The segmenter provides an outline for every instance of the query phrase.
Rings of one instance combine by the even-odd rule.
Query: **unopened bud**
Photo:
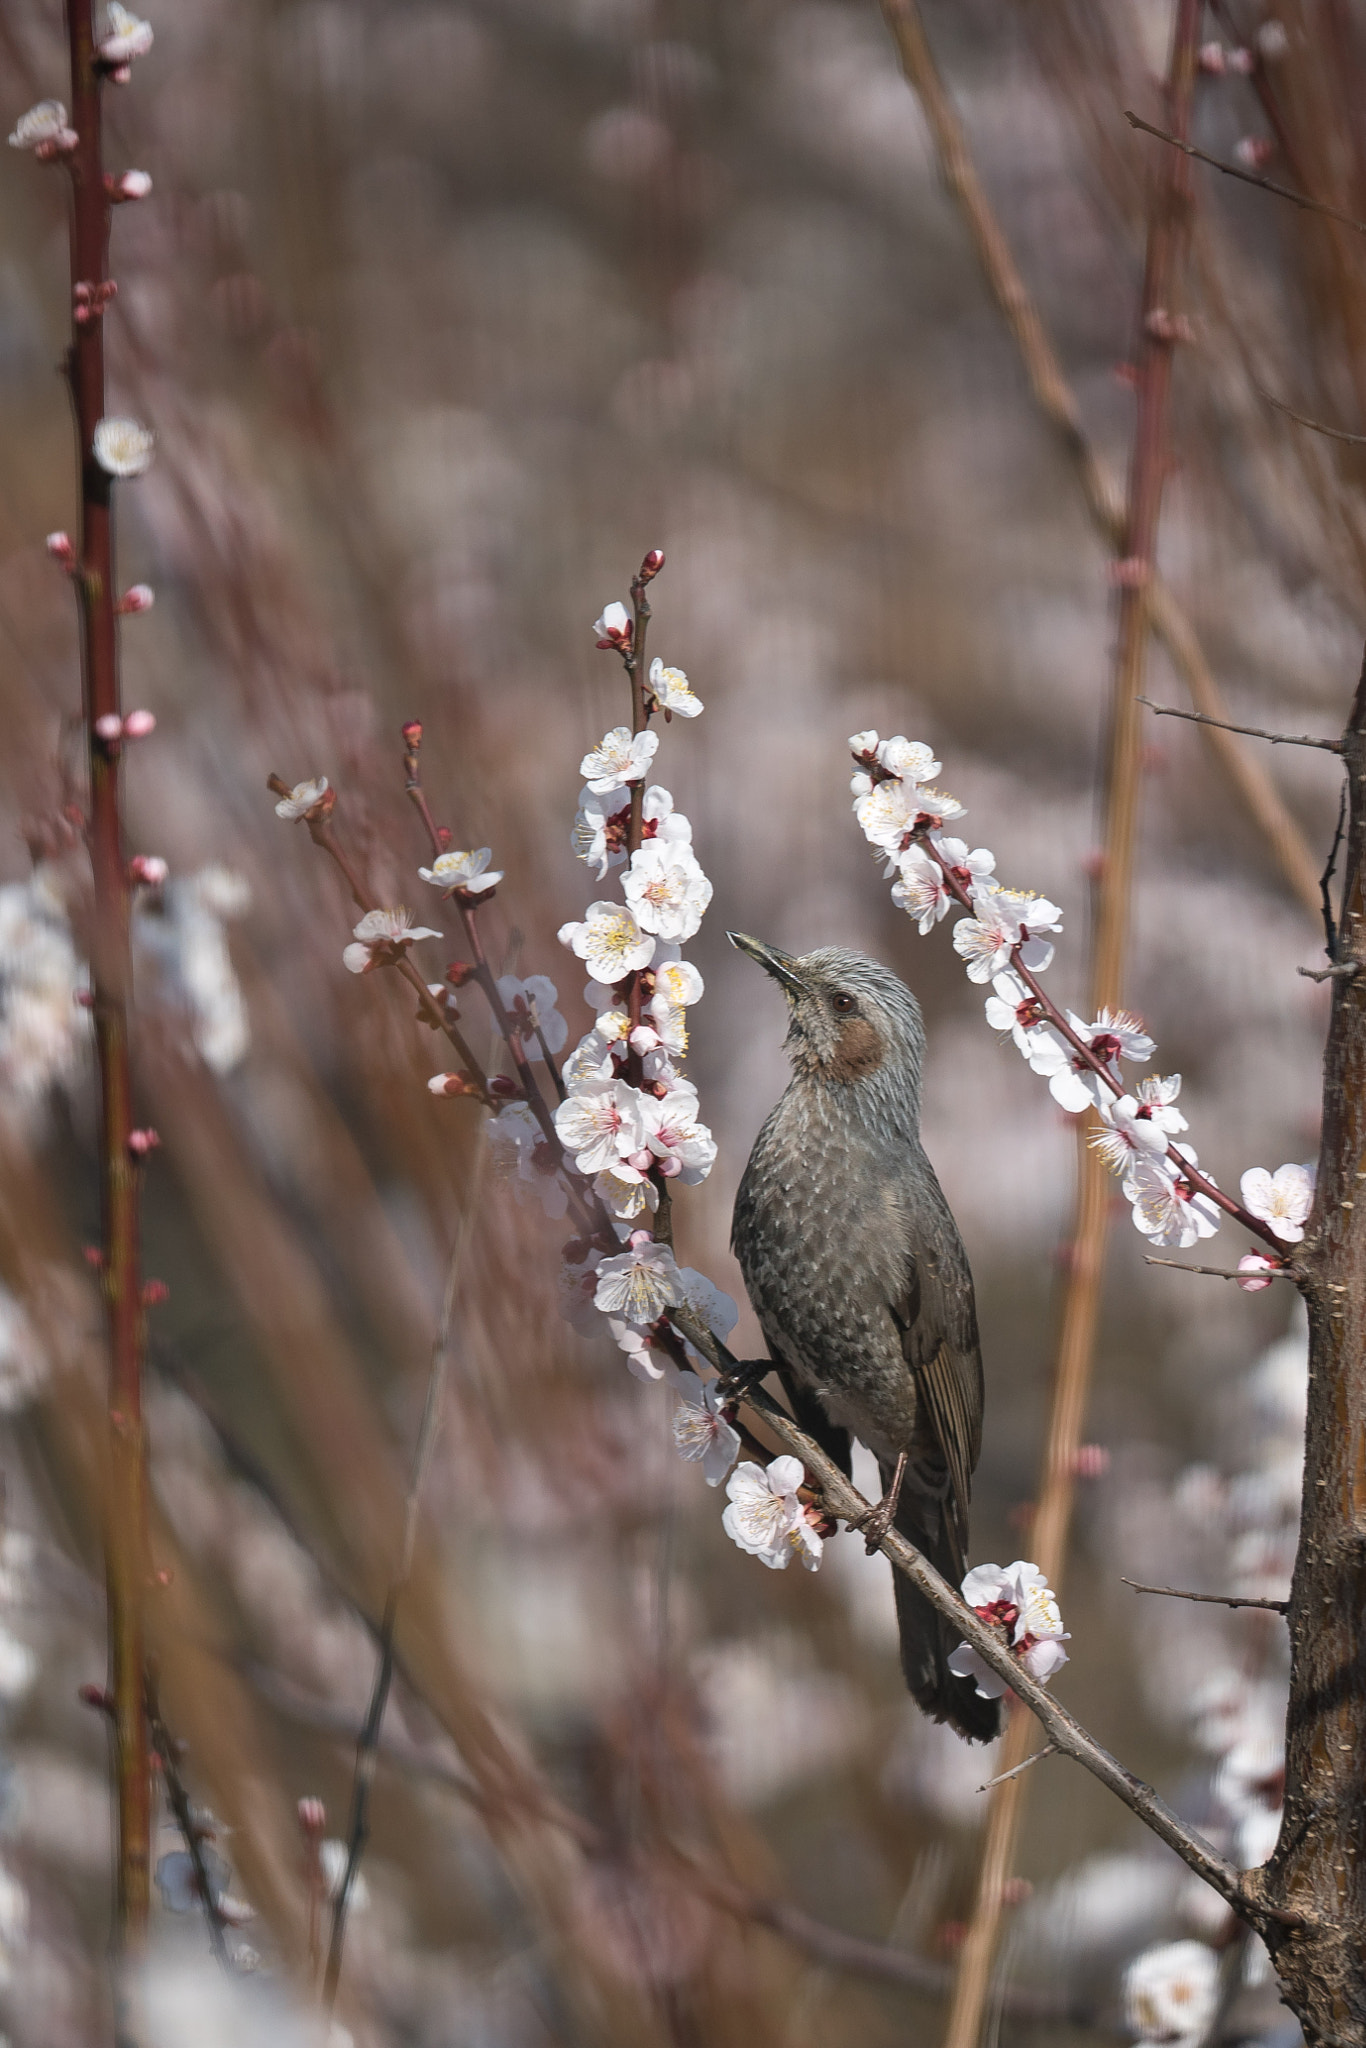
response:
[[[1243,1255],[1238,1262],[1239,1273],[1247,1277],[1240,1278],[1237,1284],[1244,1291],[1260,1291],[1273,1284],[1273,1276],[1281,1262],[1262,1254],[1251,1253]]]
[[[94,1009],[94,992],[87,987],[79,987],[73,993],[73,1000],[77,1006],[87,1009]]]
[[[522,1092],[520,1084],[508,1075],[494,1075],[489,1078],[488,1087],[489,1094],[501,1100],[507,1101],[519,1098]]]
[[[145,1157],[160,1146],[159,1134],[153,1128],[140,1128],[130,1131],[127,1141],[128,1150],[136,1157]]]
[[[145,199],[152,190],[152,177],[144,171],[132,169],[115,178],[106,178],[106,188],[113,203],[133,202]]]
[[[93,729],[96,735],[109,746],[115,743],[122,737],[124,727],[122,719],[116,713],[109,713],[101,716],[95,720]]]
[[[464,1075],[453,1073],[443,1073],[431,1077],[427,1083],[428,1091],[439,1097],[480,1095],[481,1089]]]
[[[104,1265],[104,1254],[102,1248],[92,1245],[83,1246],[82,1255],[87,1265],[96,1270],[102,1269]]]
[[[1223,45],[1217,41],[1210,41],[1201,46],[1198,57],[1200,71],[1212,76],[1222,76],[1226,68],[1226,55]]]
[[[1239,163],[1252,170],[1259,170],[1268,162],[1274,153],[1274,146],[1268,138],[1260,136],[1248,136],[1241,139],[1235,147],[1234,154]]]
[[[326,1809],[323,1800],[315,1797],[304,1797],[299,1800],[296,1809],[300,1830],[308,1839],[321,1839],[326,1829]]]
[[[1229,51],[1227,59],[1228,70],[1232,73],[1244,76],[1250,75],[1255,68],[1256,60],[1253,51],[1244,47],[1239,47]]]
[[[130,587],[116,603],[115,612],[121,615],[130,615],[150,611],[156,602],[154,592],[149,585],[140,583]]]
[[[423,728],[421,722],[416,720],[409,720],[402,726],[402,735],[406,745],[411,751],[416,751],[420,746],[423,735]]]
[[[78,1689],[77,1697],[83,1705],[104,1712],[112,1717],[115,1713],[115,1704],[111,1694],[102,1686],[95,1684],[82,1684]]]
[[[639,571],[638,582],[643,585],[649,582],[663,569],[665,561],[664,552],[658,549],[653,549],[645,555]]]
[[[161,887],[168,880],[169,866],[165,859],[159,856],[137,855],[129,861],[128,874],[131,884],[152,887]]]
[[[154,714],[145,709],[137,709],[127,714],[123,721],[123,732],[125,737],[131,740],[139,740],[148,736],[155,730],[156,722]]]
[[[141,1301],[144,1308],[160,1306],[170,1298],[170,1290],[168,1284],[161,1279],[150,1279],[144,1283],[141,1293]]]
[[[1109,1471],[1111,1460],[1110,1451],[1106,1446],[1095,1444],[1085,1444],[1077,1447],[1072,1460],[1072,1469],[1076,1478],[1097,1479],[1103,1477]]]
[[[474,977],[476,970],[474,964],[461,960],[449,962],[446,969],[446,978],[453,988],[459,989]]]
[[[625,1163],[638,1172],[647,1172],[653,1164],[653,1156],[648,1149],[642,1149],[627,1156]]]
[[[659,1162],[659,1171],[662,1177],[666,1179],[676,1177],[681,1173],[683,1162],[676,1156],[672,1156]]]
[[[68,534],[63,531],[56,531],[47,535],[45,544],[48,553],[59,565],[69,572],[74,570],[76,560],[74,546]]]

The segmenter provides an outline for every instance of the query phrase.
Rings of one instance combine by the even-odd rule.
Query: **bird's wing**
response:
[[[971,1476],[980,1448],[983,1384],[971,1278],[965,1255],[945,1211],[952,1242],[943,1237],[910,1253],[905,1291],[891,1306],[905,1356],[948,1473],[954,1520],[966,1541]]]

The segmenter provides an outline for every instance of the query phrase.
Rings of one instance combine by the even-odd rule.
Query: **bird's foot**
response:
[[[717,1378],[717,1399],[723,1406],[730,1406],[741,1400],[774,1369],[772,1359],[734,1361],[729,1369]]]
[[[899,1455],[891,1483],[879,1504],[850,1522],[849,1527],[864,1535],[867,1554],[874,1554],[888,1533],[894,1521],[907,1462],[907,1454],[903,1451]]]

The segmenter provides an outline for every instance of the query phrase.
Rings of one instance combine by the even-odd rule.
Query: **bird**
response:
[[[868,1520],[875,1540],[892,1524],[956,1587],[964,1576],[971,1478],[980,1451],[984,1390],[973,1281],[957,1225],[921,1143],[919,1130],[925,1035],[919,1003],[894,972],[863,953],[831,945],[794,958],[741,932],[727,938],[777,980],[788,999],[790,1083],[758,1133],[736,1196],[731,1242],[772,1360],[796,1420],[849,1476],[854,1436],[876,1455],[884,1499]],[[958,1634],[903,1573],[893,1575],[904,1680],[922,1711],[971,1740],[988,1741],[999,1732],[999,1705],[947,1668]]]

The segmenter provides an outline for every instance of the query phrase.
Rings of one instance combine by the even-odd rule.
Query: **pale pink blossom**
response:
[[[606,1075],[574,1082],[566,1099],[557,1106],[554,1118],[556,1130],[567,1152],[573,1153],[577,1171],[590,1175],[609,1169],[644,1147],[646,1136],[644,1113],[647,1098],[623,1080]]]
[[[151,586],[143,583],[131,585],[116,603],[115,610],[119,615],[135,615],[149,611],[154,607],[155,595]]]
[[[1112,1172],[1124,1173],[1137,1156],[1165,1156],[1170,1136],[1164,1123],[1150,1113],[1145,1116],[1144,1107],[1135,1096],[1126,1095],[1116,1098],[1103,1095],[1096,1102],[1105,1127],[1092,1133],[1089,1142]],[[1185,1128],[1184,1119],[1179,1119],[1179,1128]]]
[[[992,981],[993,994],[985,999],[986,1021],[992,1029],[1003,1034],[1009,1031],[1018,1050],[1027,1060],[1040,1044],[1043,1036],[1054,1036],[1045,1022],[1046,1013],[1040,1001],[1017,974],[1008,969],[995,975]]]
[[[585,962],[593,979],[613,988],[630,974],[649,966],[655,951],[655,936],[642,930],[629,908],[619,903],[604,900],[589,905],[583,921],[567,923],[559,929],[558,939]]]
[[[79,137],[67,124],[67,108],[58,100],[42,100],[26,111],[19,119],[8,139],[10,147],[22,150],[30,150],[44,157],[67,154],[76,149]]]
[[[657,1209],[659,1200],[658,1190],[649,1173],[621,1158],[611,1167],[596,1174],[593,1180],[594,1191],[610,1213],[619,1237],[625,1237],[634,1229],[642,1226]]]
[[[118,478],[131,479],[143,474],[151,465],[155,447],[155,437],[151,431],[134,420],[117,417],[104,417],[95,426],[91,443],[95,460],[106,473]]]
[[[129,712],[123,717],[122,728],[124,739],[134,741],[149,737],[156,727],[156,717],[150,710],[139,708]]]
[[[1313,1206],[1315,1178],[1311,1168],[1287,1162],[1273,1174],[1262,1168],[1249,1169],[1242,1175],[1240,1185],[1244,1204],[1251,1214],[1267,1224],[1282,1241],[1295,1244],[1303,1239],[1305,1223]]]
[[[676,1447],[683,1459],[700,1463],[707,1485],[714,1487],[722,1483],[734,1464],[741,1448],[741,1437],[722,1412],[715,1381],[704,1382],[691,1372],[679,1371],[671,1384],[681,1400],[672,1417],[672,1431]]]
[[[1260,1252],[1242,1255],[1238,1262],[1238,1272],[1247,1276],[1239,1280],[1237,1284],[1244,1291],[1261,1291],[1273,1284],[1272,1276],[1282,1263],[1276,1259]]]
[[[677,1305],[680,1299],[679,1275],[671,1248],[655,1242],[646,1231],[636,1231],[630,1239],[628,1249],[621,1255],[603,1260],[599,1269],[594,1303],[603,1314],[618,1315],[635,1324],[654,1322],[669,1307]]]
[[[1037,1682],[1044,1685],[1068,1658],[1062,1644],[1071,1638],[1063,1629],[1057,1599],[1037,1565],[1019,1559],[1010,1566],[982,1565],[968,1572],[961,1585],[962,1597],[985,1622],[1007,1630],[1011,1651]],[[949,1668],[956,1676],[973,1679],[979,1697],[1000,1698],[1007,1689],[1007,1683],[969,1644],[962,1643],[949,1659]]]
[[[153,31],[151,25],[133,14],[116,0],[108,0],[104,16],[103,33],[96,44],[97,52],[106,64],[121,68],[149,52],[153,42]]]
[[[1221,1214],[1217,1204],[1190,1181],[1170,1159],[1136,1158],[1122,1183],[1123,1192],[1132,1205],[1134,1226],[1156,1244],[1185,1249],[1218,1230]],[[1198,1155],[1188,1146],[1178,1145],[1174,1148],[1190,1166],[1198,1166]]]
[[[960,920],[953,931],[953,946],[964,960],[969,979],[981,985],[1009,966],[1016,946],[1020,962],[1032,972],[1043,972],[1051,962],[1054,948],[1038,934],[1061,929],[1062,912],[1058,906],[1030,892],[1005,889],[992,881],[978,883],[972,890],[973,915]]]
[[[141,201],[149,196],[153,188],[153,180],[148,173],[135,169],[129,169],[113,180],[110,195],[114,203],[121,203]]]
[[[774,1459],[766,1468],[753,1463],[738,1464],[726,1483],[729,1504],[722,1516],[724,1530],[743,1552],[757,1556],[769,1568],[784,1570],[796,1555],[807,1569],[818,1570],[823,1544],[797,1494],[806,1477],[801,1461],[790,1455]]]
[[[631,792],[624,785],[600,795],[586,787],[582,790],[571,838],[571,849],[601,881],[609,869],[620,865],[626,859],[625,840]]]
[[[644,843],[634,854],[621,886],[640,928],[670,942],[685,942],[697,933],[712,896],[712,886],[688,843],[658,839]]]
[[[921,935],[925,935],[947,912],[956,899],[941,865],[925,848],[915,844],[899,860],[899,878],[892,890],[892,901],[918,920]],[[980,848],[969,851],[965,841],[945,836],[936,841],[936,851],[941,855],[952,879],[968,890],[992,875],[996,859],[988,849]]]
[[[696,717],[704,707],[693,691],[686,675],[682,670],[665,666],[660,658],[655,658],[651,663],[648,682],[649,691],[659,709],[686,718]]]
[[[1147,1061],[1155,1049],[1155,1042],[1143,1031],[1142,1020],[1127,1011],[1102,1008],[1092,1024],[1082,1024],[1074,1018],[1070,1018],[1078,1034],[1104,1064],[1113,1065],[1121,1058],[1140,1063]]]
[[[709,1129],[698,1120],[699,1098],[695,1085],[686,1081],[675,1082],[663,1097],[643,1096],[642,1105],[647,1145],[666,1177],[678,1177],[684,1185],[696,1185],[709,1175],[718,1151]]]
[[[420,878],[449,896],[457,890],[464,890],[472,894],[480,894],[496,886],[503,878],[503,871],[490,871],[491,849],[485,848],[467,851],[449,850],[438,855],[430,868],[422,867],[418,870]]]
[[[327,776],[322,776],[295,784],[288,796],[278,801],[275,807],[276,813],[280,818],[292,821],[303,819],[319,802],[326,793],[329,786]]]
[[[440,932],[431,928],[411,925],[412,913],[405,907],[393,909],[377,909],[366,913],[354,928],[354,943],[343,949],[343,962],[351,973],[364,974],[378,967],[394,964],[413,943],[422,939],[443,937]]]
[[[645,778],[659,745],[659,733],[649,730],[633,735],[628,726],[620,725],[610,730],[596,748],[584,756],[579,769],[590,793],[600,796]]]
[[[497,985],[500,998],[516,1031],[529,1053],[535,1056],[538,1030],[550,1054],[557,1056],[568,1040],[568,1024],[557,1008],[557,990],[555,984],[545,975],[533,975],[522,979],[507,974],[498,978]]]

